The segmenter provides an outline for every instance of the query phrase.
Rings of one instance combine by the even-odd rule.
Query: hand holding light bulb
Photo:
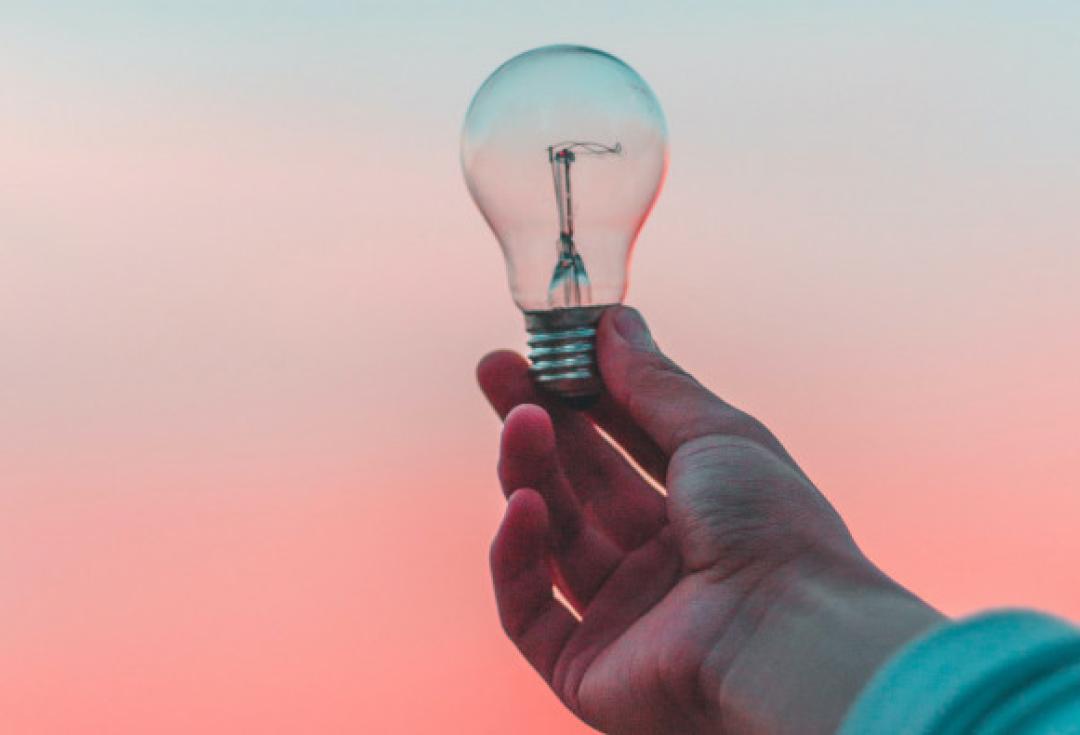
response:
[[[462,134],[461,161],[470,192],[503,248],[512,296],[525,315],[534,381],[571,403],[586,404],[601,390],[595,359],[596,324],[605,308],[624,300],[631,250],[663,184],[668,161],[666,124],[659,103],[646,83],[629,66],[607,53],[579,46],[558,45],[535,49],[507,61],[484,82],[469,106]]]
[[[941,621],[941,616],[877,570],[857,548],[840,517],[764,425],[713,395],[659,351],[639,315],[622,306],[606,310],[598,325],[598,358],[607,390],[587,412],[570,410],[535,387],[523,358],[507,351],[490,354],[478,366],[479,383],[504,422],[498,474],[509,505],[491,550],[492,575],[503,629],[564,704],[587,724],[612,735],[739,733],[833,734],[849,705],[877,667],[908,640]],[[597,429],[611,438],[666,490],[659,494]],[[553,582],[571,608],[552,596]]]

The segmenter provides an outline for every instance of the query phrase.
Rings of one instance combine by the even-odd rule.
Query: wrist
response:
[[[871,675],[904,644],[944,620],[943,616],[879,572],[862,557],[841,562],[798,558],[761,580],[745,598],[734,620],[706,661],[702,674],[702,686],[728,729],[782,733],[833,733]]]

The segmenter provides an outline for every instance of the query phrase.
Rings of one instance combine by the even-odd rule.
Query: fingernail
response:
[[[637,310],[629,307],[620,307],[615,314],[615,329],[621,337],[633,346],[640,349],[653,350],[655,346],[647,326]]]

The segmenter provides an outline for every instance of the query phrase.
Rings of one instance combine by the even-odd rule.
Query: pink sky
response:
[[[50,19],[27,13],[0,24],[0,163],[0,731],[15,733],[109,732],[529,733],[580,732],[500,634],[487,579],[486,548],[502,509],[493,471],[498,427],[473,385],[472,365],[488,348],[524,346],[496,244],[468,198],[457,165],[457,132],[471,93],[500,61],[530,46],[569,39],[609,49],[636,66],[665,105],[673,141],[669,183],[639,242],[629,300],[646,313],[663,348],[725,397],[765,419],[850,522],[856,537],[883,568],[950,614],[1021,603],[1080,619],[1078,474],[1080,263],[1080,154],[1076,23],[1045,24],[1004,11],[968,18],[927,7],[868,12],[834,3],[820,11],[631,7],[616,21],[589,9],[568,39],[527,10],[483,6],[478,24],[436,8],[349,10],[281,4],[216,17],[209,7],[162,17],[122,4],[101,16],[74,6]]]

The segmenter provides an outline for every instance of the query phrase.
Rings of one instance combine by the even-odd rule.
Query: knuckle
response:
[[[681,444],[671,458],[671,467],[676,470],[681,470],[691,466],[697,467],[704,465],[724,466],[734,469],[773,461],[775,457],[766,449],[758,443],[744,436],[724,433],[713,433],[697,437]]]
[[[720,488],[732,491],[742,491],[754,488],[769,488],[778,490],[789,482],[798,478],[773,452],[754,441],[742,436],[727,434],[711,434],[694,439],[679,447],[672,458],[670,466],[671,484],[695,489],[708,495]]]
[[[744,435],[763,446],[768,446],[776,441],[775,437],[769,428],[761,421],[755,417],[745,412],[733,408],[732,411],[735,415],[733,421],[741,428]]]

